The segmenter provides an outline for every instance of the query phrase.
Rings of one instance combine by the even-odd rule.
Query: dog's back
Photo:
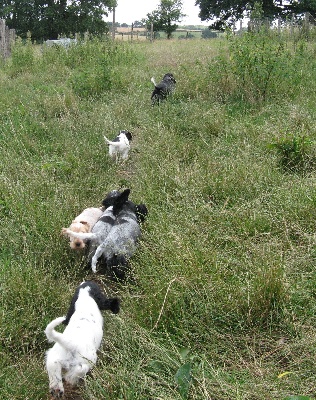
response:
[[[118,216],[112,229],[104,245],[105,252],[103,253],[108,265],[113,265],[112,257],[119,254],[124,255],[127,259],[134,253],[136,246],[137,241],[141,234],[140,226],[138,224],[136,215],[133,213],[129,214],[125,213],[120,216]]]
[[[95,235],[95,239],[89,241],[88,248],[88,254],[87,258],[88,264],[88,268],[90,267],[91,261],[94,254],[98,246],[105,240],[113,226],[116,218],[113,214],[113,206],[109,206],[103,213],[92,229],[92,233],[96,234]]]
[[[101,216],[103,212],[100,208],[90,207],[82,211],[82,213],[77,216],[74,220],[76,222],[86,223],[89,224],[90,228],[90,230]]]
[[[77,289],[73,297],[66,317],[61,317],[57,318],[47,325],[45,332],[49,341],[55,341],[54,346],[46,352],[46,366],[49,378],[49,383],[51,394],[55,397],[62,397],[64,390],[62,379],[62,375],[64,372],[64,379],[72,385],[76,384],[80,378],[83,378],[97,360],[97,351],[100,346],[103,334],[103,318],[100,310],[110,310],[114,313],[119,312],[119,302],[117,298],[107,298],[101,291],[100,287],[94,281],[88,281],[81,284]],[[55,327],[62,323],[67,325],[63,333],[55,332]]]
[[[94,235],[95,239],[90,240],[88,247],[87,267],[90,268],[92,259],[98,246],[103,242],[104,242],[115,222],[116,218],[113,213],[113,204],[117,202],[123,195],[120,191],[114,190],[110,192],[102,202],[102,204],[105,209],[102,215],[93,227],[92,232],[95,236]]]
[[[125,215],[118,216],[112,229],[104,242],[100,244],[96,250],[91,262],[92,269],[95,273],[97,261],[102,257],[106,264],[108,271],[113,272],[113,268],[122,267],[126,267],[128,264],[128,260],[134,253],[137,246],[137,242],[141,235],[141,231],[135,214],[127,215],[129,214],[123,214]],[[124,272],[118,277],[123,278],[124,276]]]
[[[152,104],[153,105],[157,103],[159,104],[161,101],[167,98],[167,96],[173,93],[175,89],[176,81],[172,73],[168,73],[166,74],[165,74],[162,80],[159,84],[156,84],[154,79],[152,77],[151,80],[155,86],[151,96]]]

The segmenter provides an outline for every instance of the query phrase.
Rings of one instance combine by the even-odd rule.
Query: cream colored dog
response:
[[[86,244],[84,240],[79,238],[75,238],[67,233],[67,229],[73,232],[77,232],[86,233],[91,232],[92,228],[101,216],[103,212],[101,208],[95,208],[91,207],[86,209],[72,221],[71,225],[67,228],[62,228],[61,232],[64,236],[69,237],[70,241],[70,246],[72,249],[79,250],[84,249]]]

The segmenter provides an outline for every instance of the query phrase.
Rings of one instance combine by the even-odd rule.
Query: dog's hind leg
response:
[[[46,363],[46,367],[49,379],[49,387],[51,395],[55,398],[59,398],[63,396],[64,390],[63,384],[62,381],[62,370],[61,366],[60,361],[53,356],[50,356],[50,351],[48,351],[47,356]]]
[[[85,377],[88,372],[93,364],[94,363],[91,363],[91,367],[89,364],[85,363],[79,363],[81,364],[77,365],[69,370],[65,375],[65,380],[72,385],[77,385],[80,379]]]
[[[94,273],[96,273],[96,267],[98,259],[103,255],[106,249],[106,245],[103,243],[97,247],[97,248],[92,258],[91,263],[91,268]]]

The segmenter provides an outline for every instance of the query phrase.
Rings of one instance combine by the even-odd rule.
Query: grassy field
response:
[[[74,289],[83,279],[94,278],[102,282],[108,294],[117,294],[122,300],[122,312],[117,316],[104,313],[104,338],[97,365],[79,390],[81,399],[134,400],[274,400],[315,398],[316,336],[316,274],[315,270],[316,164],[315,138],[316,126],[316,42],[299,37],[291,41],[261,32],[222,40],[160,41],[152,43],[110,43],[93,40],[68,48],[40,48],[17,42],[10,60],[0,65],[1,96],[0,101],[0,210],[1,232],[0,263],[0,396],[3,400],[48,400],[48,381],[44,363],[45,352],[49,347],[44,332],[47,322],[66,313]],[[130,187],[132,201],[148,205],[149,213],[138,250],[131,260],[131,276],[126,283],[114,283],[85,269],[84,255],[71,252],[67,240],[60,235],[61,228],[69,225],[73,217],[89,206],[99,206],[108,190]],[[120,129],[130,129],[134,134],[129,160],[124,164],[114,164],[109,160],[103,136],[114,137]],[[159,107],[151,107],[152,75],[157,81],[167,72],[172,72],[178,81],[175,95]]]

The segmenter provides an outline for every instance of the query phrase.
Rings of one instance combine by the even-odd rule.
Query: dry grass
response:
[[[67,241],[60,236],[60,229],[86,206],[98,206],[106,193],[114,188],[131,187],[131,200],[147,204],[149,212],[139,249],[131,261],[131,279],[123,284],[109,283],[102,274],[97,276],[109,292],[122,298],[122,311],[117,317],[105,313],[104,338],[97,365],[77,394],[84,399],[106,399],[283,400],[289,395],[314,396],[315,390],[315,267],[315,170],[302,174],[280,168],[280,155],[272,145],[280,136],[286,139],[298,136],[308,139],[304,152],[313,151],[315,132],[315,82],[311,42],[307,53],[302,44],[300,58],[289,58],[282,85],[290,87],[289,95],[275,93],[264,103],[249,104],[246,99],[230,96],[240,77],[227,67],[231,58],[216,58],[220,52],[227,52],[227,43],[221,40],[182,41],[176,40],[147,43],[118,43],[114,46],[92,40],[73,49],[51,49],[33,54],[32,46],[24,48],[0,72],[3,89],[0,104],[3,112],[0,128],[1,147],[0,196],[1,237],[0,266],[1,311],[0,316],[0,398],[40,400],[47,397],[48,385],[44,364],[44,352],[49,346],[43,332],[48,321],[65,313],[74,290],[82,280],[93,276],[84,266],[84,258],[71,252]],[[135,135],[128,163],[111,164],[102,134],[112,137],[120,129],[130,129]],[[165,72],[173,72],[178,82],[175,94],[159,107],[151,107],[152,75],[158,80]]]

